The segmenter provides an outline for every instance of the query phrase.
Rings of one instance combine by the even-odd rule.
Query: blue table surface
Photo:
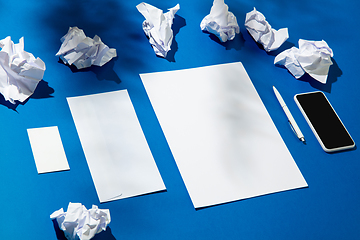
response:
[[[89,209],[94,204],[105,209],[110,209],[112,220],[106,232],[98,235],[96,239],[275,239],[360,239],[360,153],[358,149],[331,154],[324,153],[293,100],[295,93],[319,90],[324,92],[356,142],[360,143],[359,112],[359,40],[360,2],[351,0],[308,0],[296,1],[274,0],[227,0],[229,9],[237,18],[241,31],[232,42],[221,43],[212,36],[200,30],[200,22],[210,11],[212,0],[193,1],[189,0],[153,0],[148,3],[164,10],[179,4],[180,8],[175,18],[173,27],[175,35],[172,50],[166,59],[157,57],[142,30],[143,17],[136,9],[137,1],[105,0],[101,1],[85,0],[14,0],[0,2],[0,40],[10,35],[16,44],[23,35],[25,39],[25,50],[42,59],[47,64],[45,74],[33,96],[23,104],[12,105],[0,97],[0,164],[0,190],[1,198],[0,239],[57,239],[55,228],[48,215],[61,208],[66,209],[69,202],[81,202]],[[242,62],[282,137],[308,184],[308,188],[292,190],[196,210],[194,209],[168,145],[138,74],[182,69],[234,62]],[[66,99],[70,97],[112,91],[122,89],[128,90],[142,128],[167,189],[167,191],[100,204],[92,180]],[[325,40],[334,52],[333,62],[329,74],[328,83],[324,85],[306,77],[296,80],[286,69],[273,65],[274,58],[281,51],[298,45],[298,39],[315,40]],[[60,38],[65,35],[70,26],[79,26],[88,37],[98,34],[106,45],[117,49],[118,57],[101,68],[93,67],[78,71],[61,63],[55,55],[61,45]],[[58,126],[70,167],[69,171],[37,175],[36,169],[26,129],[49,126]],[[274,29],[288,27],[290,37],[278,51],[267,53],[256,44],[244,27],[245,14],[254,8],[264,14]],[[273,84],[279,90],[307,140],[307,144],[301,143],[290,129],[284,114],[273,93]]]

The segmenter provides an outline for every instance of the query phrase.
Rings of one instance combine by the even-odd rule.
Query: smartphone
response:
[[[347,130],[338,116],[323,92],[317,91],[316,92],[312,92],[297,94],[294,97],[295,101],[324,151],[328,152],[332,152],[350,149],[355,147],[355,143],[351,137]]]

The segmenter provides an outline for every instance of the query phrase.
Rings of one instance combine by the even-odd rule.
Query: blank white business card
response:
[[[70,169],[68,163],[57,126],[52,127],[48,127],[28,129],[27,130],[33,154],[35,161],[36,167],[39,174],[44,173],[54,172],[68,170]]]

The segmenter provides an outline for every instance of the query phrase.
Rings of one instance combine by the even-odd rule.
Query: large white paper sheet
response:
[[[165,190],[165,186],[156,165],[145,138],[128,94],[126,90],[76,97],[67,98],[68,102],[83,149],[95,186],[100,202],[104,202]]]
[[[55,125],[54,127],[50,127],[38,128],[27,129],[28,135],[30,142],[37,170],[39,174],[44,173],[68,170],[70,169],[68,163],[63,147],[58,129]]]
[[[283,141],[255,89],[242,64],[238,62],[229,64],[166,72],[144,74],[140,75],[161,126],[192,201],[195,208],[199,208],[297,188],[306,187],[307,184]]]

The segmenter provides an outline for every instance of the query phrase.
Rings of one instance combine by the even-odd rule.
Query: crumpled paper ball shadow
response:
[[[20,105],[24,105],[31,99],[39,99],[50,98],[55,97],[50,94],[52,94],[56,91],[55,90],[49,86],[48,82],[41,80],[38,84],[33,94],[27,99],[23,102],[15,101],[14,105],[10,102],[5,100],[5,99],[0,93],[0,105],[2,105],[8,108],[9,109],[16,111],[16,108]]]
[[[169,61],[170,62],[175,62],[175,54],[178,50],[178,44],[176,40],[176,36],[179,32],[182,27],[186,26],[186,20],[182,17],[176,14],[174,18],[173,25],[172,24],[173,34],[173,39],[170,51],[169,50],[165,59]]]
[[[107,225],[106,231],[103,231],[99,233],[92,238],[92,240],[116,240],[116,239],[113,235],[110,227],[108,226]],[[60,229],[58,224],[55,218],[52,220],[54,228],[56,235],[56,239],[59,240],[68,240],[65,236],[64,232]]]
[[[102,66],[101,67],[92,65],[92,66],[86,68],[80,69],[73,65],[71,65],[64,63],[59,57],[58,63],[62,64],[66,66],[70,69],[72,73],[85,72],[93,72],[96,76],[96,78],[100,81],[104,80],[113,81],[116,83],[120,84],[121,83],[121,79],[119,77],[113,69],[115,64],[115,61],[119,58],[115,56],[112,60]]]
[[[30,97],[30,98],[35,99],[39,99],[50,98],[55,97],[50,94],[52,94],[56,91],[55,90],[49,86],[48,82],[42,80],[38,83],[37,87],[34,92]]]
[[[221,42],[217,36],[213,34],[210,33],[209,36],[210,39],[219,44],[223,46],[227,50],[229,50],[234,49],[238,51],[242,49],[243,48],[245,44],[245,40],[241,32],[238,35],[237,33],[235,37],[233,40],[224,42]],[[206,31],[205,33],[207,33]]]
[[[307,82],[314,88],[324,92],[331,93],[332,85],[334,83],[338,80],[338,78],[342,76],[343,72],[342,71],[335,60],[335,59],[332,58],[333,65],[330,66],[327,80],[326,84],[321,83],[312,78],[311,76],[306,73],[301,77],[298,80],[302,81]]]

